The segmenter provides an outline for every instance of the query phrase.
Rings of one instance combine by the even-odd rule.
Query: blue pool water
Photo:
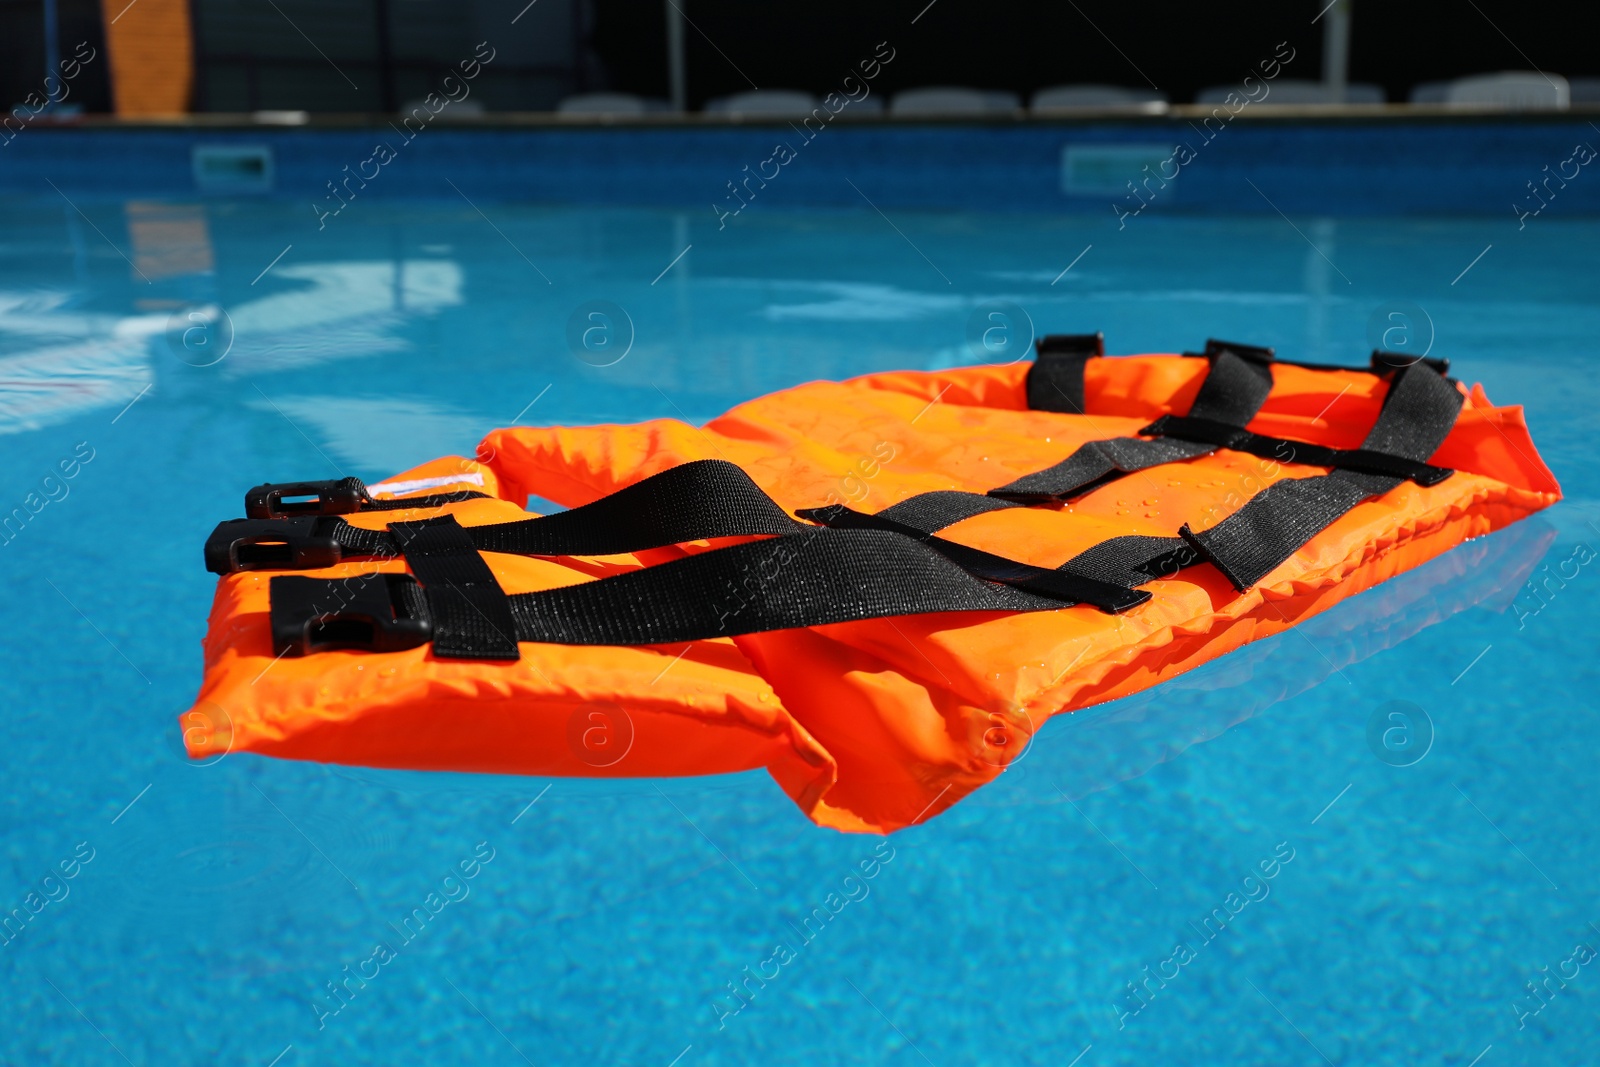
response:
[[[0,1060],[7,1064],[827,1064],[1555,1065],[1588,1062],[1599,1034],[1600,972],[1577,948],[1600,948],[1595,618],[1600,524],[1593,446],[1599,222],[1566,219],[1438,221],[1142,217],[1135,220],[857,210],[748,212],[721,231],[708,212],[544,208],[462,200],[356,203],[320,233],[300,204],[51,197],[0,205],[0,512],[20,505],[64,459],[76,472],[0,551],[5,606],[1,911],[51,898],[0,951]],[[1390,347],[1428,347],[1501,402],[1521,402],[1567,501],[1155,691],[1052,721],[1015,769],[935,820],[882,841],[814,828],[763,773],[665,782],[596,782],[388,772],[232,756],[203,765],[182,758],[176,719],[194,694],[213,580],[199,565],[202,536],[259,480],[384,475],[472,445],[494,426],[711,416],[742,399],[812,378],[970,362],[968,321],[989,300],[1021,305],[1042,333],[1103,329],[1113,352],[1177,350],[1213,336],[1271,344],[1295,358],[1356,362],[1383,332]],[[476,878],[334,1015],[327,993],[460,863],[477,859]],[[627,356],[607,367],[568,346],[568,318],[588,301],[609,301]],[[1408,700],[1421,760],[1394,767],[1369,744],[1369,721],[1394,700]],[[864,861],[878,863],[870,889],[806,944],[794,929]],[[782,943],[794,955],[736,1016],[727,991]],[[1173,974],[1136,1013],[1127,992],[1149,974]],[[1238,911],[1212,941],[1195,929],[1217,907]],[[1566,973],[1541,1000],[1525,985]]]

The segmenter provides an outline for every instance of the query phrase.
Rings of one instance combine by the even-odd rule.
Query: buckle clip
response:
[[[206,542],[204,551],[206,570],[219,575],[262,569],[314,569],[338,564],[342,557],[342,548],[333,536],[335,520],[325,516],[310,515],[269,520],[253,519],[235,519],[219,523]]]
[[[274,650],[281,655],[300,656],[336,649],[355,649],[374,652],[402,651],[430,643],[433,633],[431,616],[422,585],[408,574],[381,573],[340,580],[317,579],[300,576],[274,576],[269,583],[270,617]]]
[[[258,520],[281,519],[311,515],[339,515],[359,512],[371,499],[362,481],[354,476],[341,479],[282,483],[265,483],[249,490],[245,496],[245,513],[248,518]],[[315,499],[286,501],[284,497],[311,497]]]

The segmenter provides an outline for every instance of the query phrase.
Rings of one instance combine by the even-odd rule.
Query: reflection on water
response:
[[[1537,516],[1469,542],[1334,607],[1290,631],[1251,644],[1163,684],[1123,699],[1051,720],[1007,777],[1019,776],[1029,793],[1050,791],[1054,782],[1073,800],[1140,775],[1280,703],[1334,679],[1337,672],[1408,641],[1425,630],[1475,606],[1503,614],[1558,535],[1556,529]],[[1308,641],[1316,654],[1282,655],[1283,644],[1305,646]]]
[[[342,359],[408,351],[414,321],[462,304],[463,271],[449,259],[405,259],[392,261],[308,262],[278,267],[260,293],[225,307],[213,302],[140,299],[139,305],[164,309],[158,313],[114,315],[82,308],[74,295],[64,291],[0,288],[0,393],[0,434],[21,432],[63,422],[97,409],[122,407],[169,367],[173,357],[200,368],[216,363],[219,374],[229,378],[252,377]],[[209,273],[212,261],[185,245],[151,245],[158,238],[191,238],[192,219],[169,224],[145,210],[131,227],[140,238],[138,261],[157,279],[186,274],[183,265]]]
[[[241,343],[225,365],[229,374],[247,375],[284,370],[326,360],[405,350],[410,346],[403,334],[409,317],[432,315],[462,303],[463,274],[459,265],[449,260],[409,260],[316,262],[275,267],[271,276],[277,283],[289,282],[293,287],[232,306],[228,310]]]
[[[712,1000],[871,851],[860,838],[816,829],[764,772],[669,781],[546,779],[339,768],[239,754],[194,765],[169,748],[193,694],[215,579],[198,566],[197,541],[261,479],[330,476],[329,463],[375,481],[437,455],[470,450],[486,429],[519,418],[545,426],[710,415],[806,379],[969,361],[968,318],[986,301],[1015,299],[1042,333],[1103,329],[1113,352],[1195,348],[1207,335],[1280,343],[1281,354],[1349,363],[1365,351],[1372,310],[1402,297],[1426,305],[1444,354],[1499,401],[1527,402],[1536,437],[1577,500],[1591,500],[1593,224],[1552,221],[1502,244],[1487,222],[1340,221],[1333,274],[1282,219],[1161,218],[1117,234],[1114,220],[895,215],[914,249],[874,213],[749,212],[726,231],[668,212],[493,205],[494,229],[446,188],[443,201],[375,204],[320,236],[300,203],[78,201],[82,213],[50,199],[0,204],[0,447],[13,505],[82,440],[96,458],[0,555],[12,611],[0,667],[14,694],[0,728],[0,767],[7,776],[3,908],[27,910],[28,888],[84,840],[99,854],[2,952],[0,1062],[88,1064],[147,1064],[521,1063],[497,1030],[542,1064],[931,1063],[1321,1063],[1300,1032],[1338,1064],[1470,1063],[1583,1064],[1597,1036],[1579,998],[1559,997],[1521,1032],[1509,1008],[1534,969],[1588,936],[1582,888],[1596,881],[1592,810],[1594,588],[1588,567],[1517,630],[1517,585],[1552,538],[1541,519],[1466,545],[1296,627],[1133,698],[1054,719],[1013,769],[939,818],[890,839],[900,856],[735,1027],[716,1032]],[[1287,877],[1124,1033],[1107,1005],[1283,839],[1301,851]],[[311,1005],[482,840],[498,854],[473,891],[323,1030]],[[1363,731],[1370,712],[1399,695],[1427,705],[1441,727],[1432,755],[1401,769],[1372,758]],[[627,358],[601,368],[567,347],[573,310],[596,300],[620,306],[638,331]],[[179,357],[168,331],[193,311],[237,334],[221,363]],[[1546,514],[1560,535],[1550,571],[1588,531],[1570,503]],[[1455,289],[1448,283],[1491,240],[1495,248]]]

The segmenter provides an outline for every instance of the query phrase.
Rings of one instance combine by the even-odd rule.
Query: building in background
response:
[[[1600,67],[1592,36],[1515,0],[1376,2],[1372,0],[1238,0],[1224,8],[1169,5],[1159,11],[1103,0],[1057,5],[1017,3],[974,8],[961,0],[892,0],[870,5],[834,0],[379,0],[0,0],[0,105],[16,104],[39,92],[46,76],[48,12],[54,11],[56,55],[70,55],[81,41],[102,58],[87,66],[61,108],[147,116],[181,112],[393,113],[437,90],[441,79],[486,41],[495,58],[473,84],[472,106],[452,106],[449,114],[553,110],[560,100],[578,93],[621,92],[652,101],[673,97],[667,47],[675,24],[683,36],[685,104],[698,111],[710,100],[759,88],[824,95],[883,41],[898,57],[872,89],[885,101],[897,91],[952,85],[1026,100],[1043,87],[1099,85],[1187,104],[1210,88],[1235,85],[1260,58],[1286,46],[1295,56],[1285,78],[1314,81],[1332,72],[1367,93],[1398,104],[1463,76],[1531,69],[1572,78],[1571,103],[1589,103]],[[1336,15],[1342,20],[1331,46],[1349,62],[1324,64],[1325,33]]]

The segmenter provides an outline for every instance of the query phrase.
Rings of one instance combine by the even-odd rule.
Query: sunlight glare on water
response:
[[[899,234],[871,211],[756,211],[721,232],[699,213],[488,205],[495,228],[461,202],[365,203],[330,236],[306,236],[302,209],[262,203],[10,202],[0,211],[0,511],[22,505],[65,460],[77,467],[0,553],[7,597],[3,909],[43,905],[3,949],[4,1063],[517,1064],[967,1063],[1113,1064],[1468,1064],[1584,1062],[1596,1039],[1600,972],[1571,961],[1577,944],[1600,945],[1593,793],[1596,569],[1572,563],[1600,541],[1592,446],[1595,224],[1545,220],[1460,273],[1493,238],[1488,222],[1310,221],[1302,236],[1276,217],[1113,220],[896,212]],[[1500,403],[1520,403],[1569,499],[1540,516],[1460,548],[1308,622],[1135,697],[1053,720],[1014,769],[935,820],[884,840],[814,828],[765,774],[650,782],[528,779],[342,768],[237,755],[197,764],[183,758],[177,718],[194,697],[214,578],[200,567],[203,535],[259,481],[358,475],[372,483],[438,455],[467,454],[492,427],[712,417],[735,403],[809,379],[975,363],[990,304],[1022,307],[1037,333],[1104,330],[1111,353],[1181,351],[1214,336],[1273,346],[1293,359],[1359,364],[1374,344],[1440,355]],[[824,924],[802,925],[865,862],[877,874]],[[402,922],[436,892],[448,900],[410,939]],[[1526,984],[1577,968],[1558,992],[1533,1000]],[[440,889],[463,862],[477,871],[454,892]]]

